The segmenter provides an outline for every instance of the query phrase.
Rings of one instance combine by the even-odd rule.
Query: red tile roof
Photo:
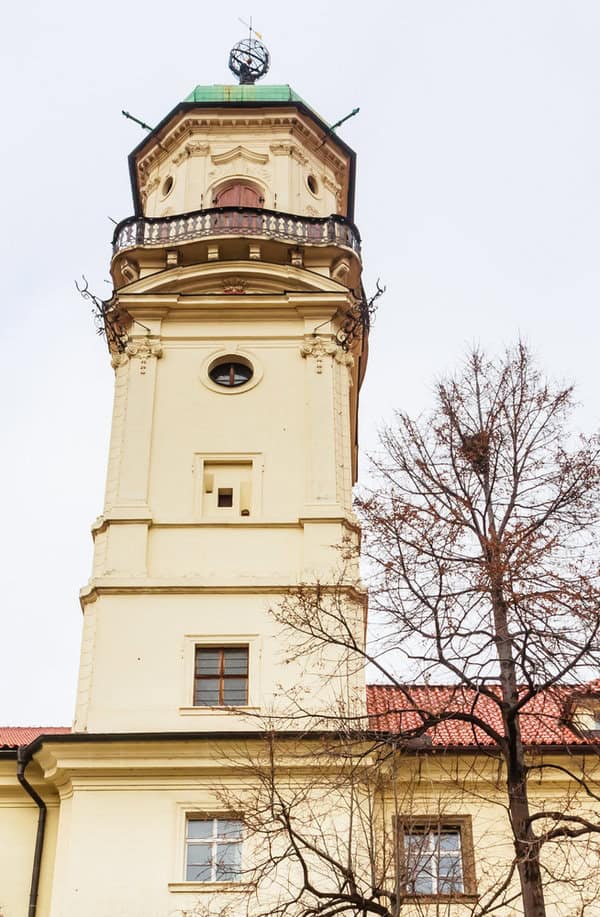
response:
[[[371,728],[380,732],[409,733],[419,731],[428,715],[435,717],[445,713],[472,713],[494,729],[502,733],[502,722],[499,706],[493,699],[458,685],[421,685],[398,686],[367,685],[367,704]],[[539,694],[523,707],[521,718],[522,739],[526,745],[594,745],[594,740],[578,733],[563,721],[571,695],[581,696],[582,688],[560,686]],[[494,747],[493,738],[472,723],[449,718],[430,727],[426,733],[434,747]],[[600,680],[584,686],[585,694],[599,693]]]
[[[0,750],[10,749],[14,749],[21,745],[27,745],[42,734],[66,734],[71,731],[69,727],[30,727],[0,726]]]
[[[368,685],[366,690],[370,726],[374,730],[382,732],[413,734],[421,729],[425,717],[455,712],[473,713],[494,729],[501,732],[502,726],[499,707],[493,700],[458,685],[420,685],[416,684],[399,687],[386,685]],[[558,686],[537,695],[522,709],[521,722],[523,742],[528,745],[595,745],[595,740],[580,734],[564,721],[576,699],[600,694],[600,678],[579,686]],[[433,747],[493,747],[493,740],[484,731],[468,722],[448,719],[428,728],[426,734],[430,739]],[[26,727],[0,726],[0,750],[15,749],[21,745],[27,745],[41,735],[69,734],[70,727]],[[498,687],[492,689],[497,694]]]

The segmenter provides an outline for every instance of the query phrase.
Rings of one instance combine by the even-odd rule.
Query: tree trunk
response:
[[[527,778],[527,768],[522,741],[518,711],[519,694],[513,650],[508,621],[508,611],[504,597],[501,578],[497,573],[499,566],[498,553],[492,548],[490,560],[492,588],[491,593],[494,616],[496,641],[499,661],[505,740],[504,752],[507,768],[507,787],[509,802],[509,809],[520,883],[524,917],[546,917],[546,913],[540,865],[540,847],[530,826]]]
[[[539,857],[540,848],[529,825],[529,808],[526,783],[525,769],[509,765],[507,777],[507,787],[509,799],[509,811],[511,820],[523,906],[523,914],[527,917],[545,917],[546,913]],[[517,776],[521,769],[521,777]]]

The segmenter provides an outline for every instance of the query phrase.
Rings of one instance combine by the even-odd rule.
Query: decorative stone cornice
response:
[[[275,115],[253,114],[247,111],[241,117],[233,115],[224,116],[221,112],[199,116],[187,115],[179,121],[163,136],[160,143],[156,142],[139,160],[137,166],[140,178],[152,168],[156,163],[172,153],[182,137],[186,135],[191,136],[196,132],[216,128],[220,130],[240,126],[265,128],[288,129],[309,146],[317,157],[329,164],[338,178],[343,181],[345,169],[345,161],[335,148],[327,142],[322,143],[322,139],[315,128],[311,126],[297,112],[284,114],[280,111]],[[280,153],[289,155],[289,151],[281,150]]]

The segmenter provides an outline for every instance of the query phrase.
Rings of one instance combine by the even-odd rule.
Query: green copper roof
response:
[[[288,85],[220,85],[199,85],[185,98],[184,102],[199,103],[218,103],[231,104],[249,102],[258,102],[267,104],[271,102],[297,102],[302,104],[309,110],[313,111],[301,97]],[[325,123],[323,118],[314,112],[319,119]]]

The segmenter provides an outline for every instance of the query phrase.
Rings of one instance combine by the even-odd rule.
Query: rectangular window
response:
[[[186,881],[203,882],[239,882],[241,878],[241,866],[243,821],[231,818],[206,818],[189,815],[186,824],[186,867],[185,875]]]
[[[218,490],[217,503],[218,507],[224,507],[229,508],[233,507],[233,488],[219,488]]]
[[[240,647],[196,646],[195,659],[194,706],[245,706],[248,702],[248,646]]]
[[[400,860],[402,879],[407,894],[428,898],[475,895],[475,881],[474,858],[470,817],[458,816],[447,822],[433,822],[429,819],[412,819],[403,823],[399,831]]]

